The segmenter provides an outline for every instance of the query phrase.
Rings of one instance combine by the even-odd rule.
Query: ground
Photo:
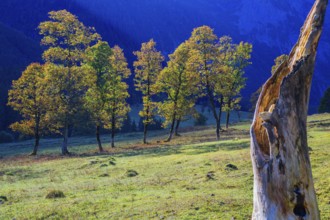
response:
[[[152,133],[149,146],[140,145],[141,133],[120,135],[115,151],[107,147],[107,154],[97,154],[94,137],[78,137],[71,140],[71,151],[75,153],[70,157],[62,157],[58,155],[61,139],[48,139],[42,141],[41,156],[35,157],[24,156],[31,150],[32,141],[4,145],[0,145],[0,153],[2,157],[0,161],[0,196],[5,196],[8,201],[0,200],[0,219],[187,219],[249,219],[252,212],[252,199],[253,177],[249,151],[249,122],[237,124],[231,127],[229,131],[222,131],[222,140],[218,142],[214,141],[215,132],[213,127],[200,127],[193,130],[187,129],[183,132],[181,137],[177,137],[170,143],[163,142],[166,136],[164,131]],[[311,159],[318,201],[322,219],[330,219],[330,174],[328,169],[330,152],[330,114],[309,116],[309,142]],[[64,198],[46,198],[47,194],[59,191],[64,192]],[[105,137],[104,142],[109,143],[109,139]]]

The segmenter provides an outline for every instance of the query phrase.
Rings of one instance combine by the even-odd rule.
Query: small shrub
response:
[[[49,192],[46,197],[48,199],[63,198],[65,197],[64,193],[62,191],[58,190],[53,190]]]
[[[14,141],[14,139],[13,135],[5,131],[0,131],[0,143],[9,143]]]
[[[215,174],[214,173],[216,172],[212,171],[209,171],[211,172],[208,172],[206,176],[207,180],[214,180]]]
[[[138,175],[138,172],[134,170],[128,170],[126,173],[127,177],[134,177]]]

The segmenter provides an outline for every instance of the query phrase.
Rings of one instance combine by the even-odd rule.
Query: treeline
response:
[[[42,37],[41,44],[45,49],[42,56],[44,63],[33,63],[29,65],[18,80],[14,81],[8,95],[8,105],[20,113],[23,119],[9,126],[15,131],[35,137],[35,144],[32,155],[36,155],[38,150],[40,138],[45,135],[55,133],[63,135],[62,155],[69,154],[68,143],[70,128],[86,122],[94,126],[99,150],[103,151],[100,135],[101,129],[109,129],[111,133],[111,146],[115,148],[115,133],[122,128],[130,109],[127,99],[129,97],[127,79],[132,75],[122,49],[118,46],[110,47],[92,27],[87,27],[74,15],[65,10],[49,12],[49,21],[41,22],[38,28]],[[169,57],[166,67],[161,66],[166,58],[156,48],[156,43],[152,40],[142,44],[141,49],[135,52],[136,60],[134,64],[134,88],[142,94],[143,107],[139,114],[141,118],[144,132],[143,142],[147,144],[147,132],[159,117],[163,118],[161,126],[170,128],[170,133],[167,141],[170,141],[182,122],[193,116],[198,115],[194,105],[200,97],[207,97],[216,123],[216,138],[220,139],[220,129],[221,116],[224,111],[227,115],[226,125],[228,125],[231,110],[239,109],[240,91],[245,86],[244,69],[250,64],[249,60],[252,52],[252,45],[244,42],[235,45],[229,36],[218,38],[209,26],[203,26],[193,30],[191,37],[180,45]]]

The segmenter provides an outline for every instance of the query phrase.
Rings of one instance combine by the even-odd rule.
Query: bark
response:
[[[115,137],[116,125],[115,110],[113,110],[112,117],[111,133],[111,147],[114,148],[115,146]]]
[[[175,128],[175,136],[180,136],[180,134],[178,132],[181,121],[180,119],[178,120],[177,120]]]
[[[98,124],[96,127],[96,137],[99,149],[99,152],[103,152],[104,150],[102,146],[102,145],[100,137],[100,128],[101,128]]]
[[[69,127],[68,123],[65,123],[64,130],[63,139],[62,150],[61,148],[62,152],[62,155],[68,155],[70,154],[68,150],[68,139]]]
[[[226,128],[228,131],[229,126],[230,112],[231,111],[226,111]]]
[[[33,156],[37,155],[37,150],[38,152],[40,138],[39,133],[36,133],[35,136],[35,143],[33,151],[30,155]]]
[[[33,152],[29,155],[33,156],[37,155],[38,147],[39,149],[40,134],[39,135],[40,131],[40,120],[38,116],[36,116],[36,126],[34,132],[35,139],[35,143],[34,145]]]
[[[307,143],[307,131],[306,124],[310,90],[312,77],[314,70],[316,52],[322,29],[327,4],[328,0],[317,0],[307,18],[303,27],[299,40],[289,55],[289,59],[280,65],[274,74],[264,85],[257,104],[253,122],[251,129],[251,153],[254,175],[254,206],[252,218],[260,220],[265,219],[278,220],[295,219],[316,220],[320,219],[313,181]]]
[[[176,114],[174,114],[174,117],[173,117],[170,129],[170,131],[168,139],[167,138],[166,142],[170,142],[173,136],[174,131]]]
[[[144,127],[144,132],[143,143],[146,144],[147,144],[147,130],[148,124],[145,124]]]

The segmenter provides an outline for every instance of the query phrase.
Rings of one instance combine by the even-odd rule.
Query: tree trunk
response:
[[[66,121],[64,128],[63,140],[62,149],[62,155],[66,155],[70,154],[68,150],[68,140],[69,126],[67,122]]]
[[[169,137],[168,138],[165,142],[170,142],[172,138],[174,131],[176,114],[174,113],[170,129]]]
[[[280,220],[293,219],[316,220],[320,219],[316,198],[312,175],[307,142],[307,131],[306,124],[310,90],[312,77],[314,70],[315,57],[318,44],[321,33],[327,4],[327,0],[317,0],[314,5],[304,25],[298,42],[290,53],[288,61],[281,64],[274,74],[264,85],[257,104],[253,122],[251,129],[251,153],[254,175],[254,206],[252,218],[257,220],[268,219]]]
[[[34,117],[37,119],[35,120],[36,126],[34,132],[35,138],[35,142],[34,146],[33,151],[30,155],[31,156],[36,156],[37,154],[37,153],[39,146],[40,136],[39,134],[40,130],[39,132],[40,121],[38,116]]]
[[[40,137],[38,132],[36,135],[35,133],[35,143],[33,151],[30,155],[32,156],[36,156],[37,154],[37,150],[38,152]]]
[[[175,128],[175,136],[180,136],[180,134],[178,132],[179,127],[181,122],[180,118],[179,120],[177,120]]]
[[[111,147],[114,148],[115,146],[115,129],[112,129],[111,134]]]
[[[147,144],[147,130],[148,124],[144,124],[144,132],[143,143],[146,144]]]
[[[241,119],[241,115],[239,110],[236,110],[237,115],[238,119],[238,123],[239,122],[243,121]]]
[[[112,118],[111,133],[111,147],[114,148],[115,146],[115,137],[116,123],[115,112],[113,109]]]
[[[229,109],[226,113],[226,128],[228,131],[229,126],[230,114],[230,112]]]
[[[98,124],[96,127],[96,137],[99,149],[99,152],[103,152],[104,150],[102,146],[101,140],[100,137],[100,127]]]

